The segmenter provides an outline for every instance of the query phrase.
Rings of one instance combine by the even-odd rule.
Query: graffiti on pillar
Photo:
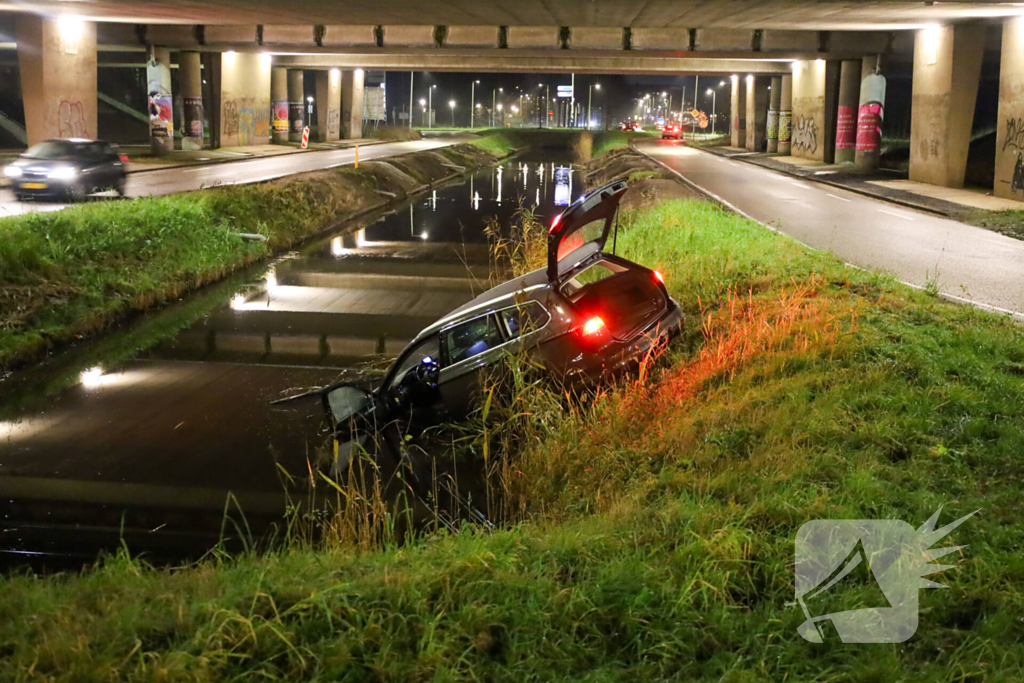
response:
[[[1017,117],[1015,118],[1011,117],[1006,120],[1005,136],[1002,150],[1005,151],[1010,148],[1024,149],[1024,119]]]
[[[326,129],[330,135],[340,135],[340,123],[341,113],[339,108],[330,108],[327,113],[327,124]]]
[[[85,110],[81,101],[72,101],[62,100],[59,105],[57,113],[57,121],[58,137],[63,138],[85,138],[89,137],[86,123]]]
[[[792,125],[792,148],[807,153],[812,153],[816,151],[818,146],[818,129],[815,121],[813,117],[805,115],[800,115]]]
[[[1015,166],[1011,184],[1011,191],[1015,192],[1019,190],[1024,191],[1024,153],[1018,152],[1017,160]]]
[[[223,136],[227,138],[236,137],[236,145],[243,146],[264,143],[270,132],[270,107],[257,105],[254,97],[226,100],[223,106]]]

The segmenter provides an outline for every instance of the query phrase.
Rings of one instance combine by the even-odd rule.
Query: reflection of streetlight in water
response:
[[[474,210],[479,210],[480,196],[478,192],[474,192],[472,199],[472,203]]]
[[[502,186],[503,168],[499,166],[497,169],[497,188],[496,201],[498,205],[501,205],[502,199]]]

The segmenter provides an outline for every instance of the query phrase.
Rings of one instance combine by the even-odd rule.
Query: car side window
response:
[[[419,365],[425,360],[429,358],[436,361],[438,360],[440,347],[438,336],[432,336],[411,349],[407,354],[402,357],[390,386],[397,386],[409,371]]]
[[[450,365],[466,360],[498,346],[504,343],[504,339],[494,315],[485,315],[448,329],[444,334]]]
[[[531,301],[501,311],[500,315],[510,338],[515,338],[538,330],[545,326],[551,317],[541,304]]]

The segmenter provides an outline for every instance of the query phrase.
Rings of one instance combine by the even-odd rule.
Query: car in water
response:
[[[584,195],[553,220],[547,238],[547,266],[494,287],[425,328],[393,362],[380,383],[372,390],[355,383],[340,383],[302,395],[320,394],[334,438],[335,462],[347,462],[356,443],[365,449],[367,435],[403,415],[410,432],[466,417],[477,403],[484,370],[513,354],[525,352],[546,371],[568,383],[597,381],[635,367],[647,353],[680,331],[685,320],[678,304],[669,296],[660,273],[615,255],[613,229],[620,201],[628,188],[625,180],[617,180]],[[605,251],[610,235],[613,239],[611,252]]]
[[[115,146],[103,141],[76,138],[47,140],[32,146],[15,161],[4,168],[4,172],[17,199],[22,200],[33,198],[52,198],[80,200],[95,192],[113,190],[123,197],[125,190],[127,176],[125,166],[126,158],[121,155]]]
[[[677,124],[666,124],[661,131],[661,139],[674,139],[679,140],[681,137],[681,127]]]

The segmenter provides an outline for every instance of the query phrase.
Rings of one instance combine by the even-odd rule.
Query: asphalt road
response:
[[[128,177],[126,196],[132,198],[171,194],[218,186],[259,182],[293,174],[352,164],[355,159],[355,150],[350,148],[277,155],[222,163],[162,169],[131,173]],[[465,141],[465,137],[445,136],[426,138],[417,141],[384,143],[360,146],[359,151],[360,162],[443,147]],[[19,202],[8,188],[0,192],[0,216],[14,215],[36,211],[49,211],[63,209],[67,204],[35,201]],[[95,196],[93,201],[105,196],[114,197],[113,192]]]
[[[687,180],[748,216],[816,248],[830,251],[845,261],[860,267],[889,272],[908,284],[922,286],[935,279],[944,297],[1024,318],[1024,242],[991,231],[809,181],[805,181],[744,162],[725,158],[671,141],[650,140],[639,143],[637,147],[681,174]]]

